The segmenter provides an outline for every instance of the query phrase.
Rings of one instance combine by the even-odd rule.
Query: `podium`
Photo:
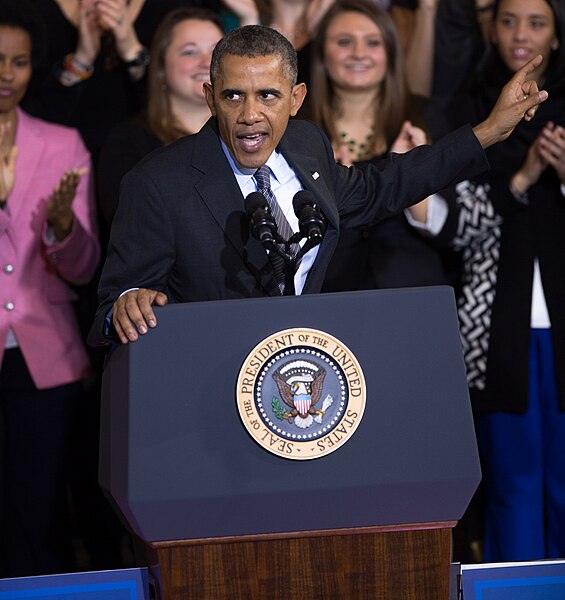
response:
[[[435,600],[448,599],[451,529],[464,512],[480,480],[480,469],[460,342],[453,291],[448,286],[180,304],[157,309],[158,326],[134,344],[117,348],[109,357],[103,378],[100,482],[125,524],[150,548],[160,568],[160,597],[169,600],[237,598]],[[366,400],[363,415],[351,436],[336,450],[312,460],[292,460],[271,453],[252,438],[241,419],[236,400],[238,376],[247,356],[264,339],[296,327],[325,332],[344,344],[356,356],[365,377]]]

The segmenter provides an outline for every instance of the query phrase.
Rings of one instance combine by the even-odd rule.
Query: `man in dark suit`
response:
[[[332,148],[321,130],[309,122],[288,120],[298,112],[306,94],[305,84],[296,83],[296,53],[285,38],[268,27],[249,26],[232,31],[218,43],[212,58],[211,83],[204,86],[212,117],[201,131],[147,157],[125,177],[99,290],[100,304],[89,342],[98,346],[118,339],[123,343],[132,342],[157,324],[153,305],[162,306],[169,301],[180,302],[244,298],[281,294],[271,261],[260,242],[250,236],[248,221],[243,210],[245,196],[258,188],[257,168],[267,165],[273,193],[294,232],[299,224],[292,210],[292,197],[300,188],[311,191],[328,224],[322,244],[305,254],[294,277],[297,294],[319,292],[328,263],[337,243],[339,228],[373,223],[398,212],[434,192],[489,168],[482,148],[506,138],[522,117],[532,118],[538,104],[545,99],[545,92],[538,93],[535,83],[526,82],[527,74],[539,64],[540,56],[517,74],[507,85],[490,117],[473,129],[466,126],[431,146],[422,146],[402,155],[393,155],[385,168],[350,169],[335,163]]]

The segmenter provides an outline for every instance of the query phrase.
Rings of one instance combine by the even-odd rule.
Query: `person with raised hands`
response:
[[[458,97],[451,114],[476,123],[498,105],[500,90],[509,76],[526,73],[525,78],[511,90],[516,100],[525,99],[542,87],[550,93],[547,101],[540,105],[534,119],[529,111],[507,140],[486,150],[491,170],[456,187],[454,196],[448,199],[447,221],[438,235],[462,252],[462,291],[458,301],[461,334],[482,462],[485,504],[484,559],[491,562],[553,558],[564,556],[565,504],[563,454],[565,450],[565,323],[562,316],[565,299],[565,265],[562,259],[565,222],[565,145],[563,141],[565,110],[565,4],[557,0],[497,0],[493,6],[493,26],[488,56],[476,74],[466,97]]]

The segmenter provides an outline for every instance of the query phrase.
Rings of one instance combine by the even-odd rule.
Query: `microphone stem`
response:
[[[295,289],[294,278],[296,270],[296,260],[292,258],[286,261],[285,278],[285,286],[283,295],[288,296],[295,296]]]

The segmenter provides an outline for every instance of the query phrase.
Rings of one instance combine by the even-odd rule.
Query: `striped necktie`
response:
[[[293,231],[280,206],[271,188],[270,181],[270,170],[268,166],[264,165],[255,172],[254,176],[257,182],[258,190],[266,199],[271,211],[277,225],[278,232],[284,240],[288,240],[293,235]],[[285,275],[284,260],[274,252],[270,252],[269,255],[275,274],[281,294],[284,292],[285,282]],[[295,243],[291,247],[291,253],[294,257],[300,249],[299,244]],[[284,250],[282,243],[280,247]]]

